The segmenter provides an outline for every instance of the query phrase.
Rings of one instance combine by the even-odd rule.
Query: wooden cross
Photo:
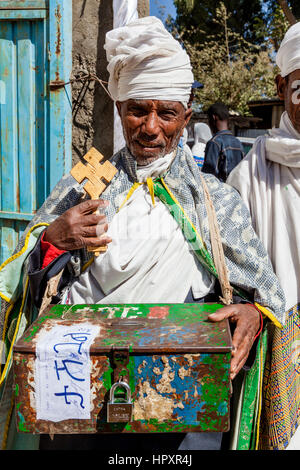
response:
[[[92,200],[97,200],[117,172],[117,169],[108,160],[101,164],[100,163],[105,157],[93,147],[92,147],[83,158],[87,161],[86,165],[80,162],[75,165],[71,171],[71,174],[77,182],[81,183],[84,179],[88,180],[83,189],[89,194]],[[102,252],[107,250],[107,246],[94,248],[95,247],[89,247],[87,248],[89,252],[94,252],[94,256],[98,256]]]

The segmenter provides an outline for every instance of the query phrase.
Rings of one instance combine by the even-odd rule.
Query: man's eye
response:
[[[164,111],[159,113],[159,116],[164,119],[171,119],[175,117],[175,113],[171,111]]]
[[[141,117],[147,114],[144,110],[138,109],[134,109],[136,110],[132,110],[130,111],[133,116],[137,117]]]

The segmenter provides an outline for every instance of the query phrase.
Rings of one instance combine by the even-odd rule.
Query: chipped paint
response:
[[[166,397],[162,395],[156,390],[152,387],[148,381],[142,382],[140,379],[138,386],[139,392],[139,396],[138,400],[134,404],[133,415],[135,420],[148,420],[155,419],[160,423],[167,420],[171,420],[175,408],[183,406],[182,403],[176,403],[174,399]]]
[[[151,306],[143,305],[119,305],[103,306],[99,305],[65,306],[57,305],[44,312],[24,334],[16,344],[14,350],[14,367],[16,375],[15,384],[19,387],[17,403],[19,414],[16,418],[24,432],[45,432],[54,434],[100,432],[156,432],[227,431],[229,424],[229,402],[230,396],[229,375],[231,348],[228,326],[206,322],[207,314],[213,310],[211,305],[206,309],[206,305],[185,304],[183,305],[168,305],[170,315],[166,318],[148,318]],[[56,423],[35,420],[34,385],[34,354],[37,338],[58,322],[69,324],[87,320],[91,322],[101,323],[101,334],[95,340],[90,349],[91,363],[91,420],[67,420]],[[133,403],[133,421],[129,423],[107,423],[106,406],[111,386],[119,375],[128,377]],[[128,362],[119,364],[118,369],[114,368],[111,351],[112,345],[117,346],[117,351],[127,351]],[[188,348],[192,348],[196,346],[198,350],[191,352]],[[119,347],[123,345],[125,350]]]
[[[191,369],[185,369],[185,367],[181,367],[178,372],[178,375],[183,381],[186,376],[190,376],[191,371],[189,370]]]
[[[176,388],[172,387],[171,383],[174,379],[175,375],[175,372],[174,372],[169,364],[169,360],[168,360],[167,356],[162,356],[161,359],[162,364],[163,362],[164,368],[162,372],[162,376],[158,384],[157,385],[157,391],[162,394],[167,393],[176,393]]]
[[[137,369],[139,374],[141,374],[142,370],[142,369],[146,367],[146,362],[145,360],[139,365],[138,369]]]

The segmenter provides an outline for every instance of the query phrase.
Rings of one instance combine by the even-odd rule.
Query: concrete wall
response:
[[[73,108],[73,122],[72,155],[73,165],[94,145],[106,158],[110,158],[113,152],[113,103],[99,83],[94,81],[73,81],[72,86]],[[105,52],[103,48],[106,32],[113,28],[113,17],[112,0],[73,0],[73,64],[72,79],[76,79],[87,73],[92,73],[104,81],[108,82],[107,64]],[[149,16],[149,0],[138,0],[138,17]]]

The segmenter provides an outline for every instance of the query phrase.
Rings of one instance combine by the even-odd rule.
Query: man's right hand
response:
[[[100,200],[87,200],[68,210],[49,225],[44,234],[44,240],[50,243],[60,250],[70,251],[87,246],[92,247],[96,247],[105,246],[112,241],[110,237],[104,235],[108,228],[107,220],[104,214],[93,213],[98,209],[104,208],[108,205],[108,201]]]

